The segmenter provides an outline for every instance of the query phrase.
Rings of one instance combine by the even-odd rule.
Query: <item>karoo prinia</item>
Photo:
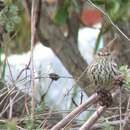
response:
[[[114,44],[116,44],[117,37],[114,38],[114,39],[105,46],[106,47],[102,49],[95,55],[94,59],[90,65],[88,65],[87,72],[87,74],[90,80],[90,82],[97,86],[104,87],[113,85],[112,84],[113,78],[119,75],[121,73],[118,71],[118,67],[116,63],[113,58],[111,50],[112,49]]]

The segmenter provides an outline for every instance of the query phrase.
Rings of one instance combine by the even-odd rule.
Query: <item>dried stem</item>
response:
[[[31,81],[32,95],[32,120],[34,120],[34,115],[35,101],[34,97],[35,95],[35,88],[36,90],[35,85],[34,78],[35,80],[34,76],[34,72],[33,57],[33,51],[35,42],[36,34],[36,26],[38,14],[37,15],[38,5],[39,7],[38,3],[39,5],[39,0],[35,1],[37,0],[32,0],[32,8],[31,12],[32,10],[31,15],[31,58],[30,62],[31,60],[30,64],[31,76]]]
[[[120,89],[120,93],[119,97],[120,95],[119,100],[119,108],[120,120],[120,130],[122,130],[122,122],[121,124],[122,116],[122,104],[121,106],[122,102],[121,97],[122,94]]]
[[[127,105],[127,109],[125,114],[123,126],[123,130],[125,130],[125,127],[129,119],[130,113],[129,114],[130,101],[130,95],[128,101]]]
[[[95,110],[95,112],[87,121],[87,122],[82,125],[84,126],[80,126],[82,127],[78,130],[90,130],[90,129],[94,124],[100,117],[105,110],[106,107],[104,106],[100,106],[96,112]],[[113,99],[116,95],[120,93],[120,89],[118,89],[113,93],[112,94]]]
[[[105,110],[105,106],[101,106],[96,110],[98,111],[94,111],[96,112],[87,120],[87,122],[82,125],[79,130],[89,130],[90,128],[90,126],[91,128],[93,124],[97,121],[104,111]]]
[[[90,97],[88,99],[86,102],[80,105],[69,114],[62,120],[58,123],[52,128],[50,129],[53,130],[59,130],[64,127],[67,123],[71,123],[69,122],[73,120],[72,119],[76,118],[74,117],[77,116],[88,108],[91,104],[95,103],[98,99],[99,98],[97,94],[96,93],[94,94]]]
[[[99,97],[96,93],[94,94],[90,97],[88,99],[86,102],[80,105],[74,110],[63,119],[52,128],[50,129],[53,130],[59,130],[64,127],[66,127],[66,124],[71,123],[69,122],[73,122],[71,121],[81,113],[84,111],[94,103],[96,103],[98,101]],[[99,108],[89,119],[83,126],[81,126],[80,130],[89,130],[92,126],[99,118],[104,111],[106,107],[104,106],[100,106]],[[112,97],[114,98],[118,93],[119,95],[120,90],[118,88],[113,94],[112,92]]]

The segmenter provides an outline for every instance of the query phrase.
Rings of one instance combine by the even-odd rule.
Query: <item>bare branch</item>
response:
[[[129,120],[130,115],[129,111],[130,103],[130,95],[128,101],[127,105],[127,109],[125,114],[123,126],[123,130],[125,130],[125,127]]]
[[[81,113],[84,111],[93,104],[97,102],[99,99],[99,94],[98,96],[96,92],[95,95],[94,93],[91,97],[90,96],[86,102],[80,105],[69,114],[62,120],[58,123],[52,128],[50,129],[53,130],[59,130],[67,125],[76,117]],[[88,120],[80,129],[81,130],[89,130],[92,126],[100,117],[105,110],[106,107],[104,106],[100,106],[98,110],[96,111],[95,112]],[[116,89],[115,92],[112,93],[112,97],[115,98],[115,96],[119,94],[120,90],[121,89]]]
[[[36,38],[36,26],[38,18],[38,12],[40,0],[34,1],[36,0],[33,0],[32,3],[32,7],[31,12],[32,10],[31,15],[31,55],[29,56],[31,56],[30,60],[30,64],[31,76],[31,80],[32,94],[32,120],[34,120],[34,115],[35,101],[34,97],[36,89],[34,79],[34,72],[33,57],[33,51],[34,45],[36,41],[35,42]]]
[[[82,125],[84,126],[80,126],[82,127],[78,130],[88,130],[93,126],[91,125],[95,125],[94,124],[100,117],[105,110],[106,107],[104,106],[100,106],[96,112],[95,110],[95,112],[87,121],[87,122]],[[120,93],[120,89],[117,89],[116,91],[112,93],[112,96],[113,98]]]
[[[58,123],[52,128],[50,129],[53,130],[59,130],[65,126],[67,124],[71,122],[69,121],[71,121],[76,117],[82,112],[86,110],[91,104],[95,103],[98,99],[98,95],[96,93],[94,94],[90,97],[89,98],[86,102],[80,105],[69,114],[62,120]]]
[[[97,110],[91,117],[91,118],[88,119],[87,122],[82,125],[79,130],[89,130],[92,125],[97,121],[104,111],[105,110],[105,106],[100,106]]]

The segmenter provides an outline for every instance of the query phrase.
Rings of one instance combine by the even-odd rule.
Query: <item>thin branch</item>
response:
[[[100,106],[96,112],[95,110],[95,113],[86,121],[87,122],[83,124],[79,130],[90,130],[90,129],[92,126],[100,117],[105,110],[106,107],[104,106]],[[112,92],[112,98],[114,98],[118,93],[119,95],[120,90],[121,89],[117,89],[113,94]]]
[[[121,110],[122,106],[122,101],[121,96],[122,94],[120,89],[119,100],[119,108],[120,120],[120,130],[122,130],[122,122],[121,124],[122,116],[122,108]]]
[[[89,130],[92,125],[97,121],[104,111],[106,107],[105,106],[101,106],[96,110],[98,111],[94,111],[96,112],[87,120],[87,122],[82,125],[79,130]]]
[[[98,10],[109,20],[113,27],[115,27],[115,29],[119,32],[129,41],[130,41],[130,38],[123,32],[122,31],[112,20],[106,12],[105,12],[100,8],[94,4],[91,0],[87,0],[89,4],[96,8]]]
[[[80,105],[69,114],[63,119],[52,128],[50,129],[53,130],[61,130],[61,128],[62,128],[68,123],[76,116],[80,114],[82,112],[86,110],[91,104],[95,103],[98,99],[99,98],[97,94],[96,93],[94,94],[90,97],[89,98],[86,102]]]
[[[129,111],[130,103],[130,95],[129,97],[127,105],[127,108],[124,119],[125,122],[123,124],[123,130],[124,130],[127,123],[129,119],[130,115]]]
[[[8,104],[0,114],[0,117],[2,117],[2,116],[7,110],[10,106],[10,104]],[[14,101],[18,95],[20,93],[18,92],[15,90],[14,89],[13,93],[10,94],[10,96],[15,93],[16,93],[14,97],[11,99]]]
[[[19,79],[23,72],[27,70],[28,69],[29,69],[30,64],[31,60],[30,58],[28,65],[27,63],[26,67],[21,70],[18,75],[16,79],[17,81]]]
[[[33,58],[33,52],[36,36],[36,25],[38,17],[38,10],[39,4],[39,0],[35,1],[37,0],[32,0],[32,8],[31,12],[32,10],[31,15],[31,61],[30,65],[31,69],[30,67],[31,73],[31,80],[32,94],[32,120],[34,120],[34,115],[35,101],[34,96],[35,98],[35,91],[36,87],[35,89],[34,75],[34,71]]]
[[[75,81],[75,83],[69,90],[67,94],[69,94],[71,90],[75,87],[75,85],[79,83],[79,82],[86,73],[88,69],[88,65],[86,65],[86,67],[83,72],[79,75]]]
[[[23,128],[22,127],[17,125],[16,127],[20,130],[27,130]]]
[[[48,87],[47,88],[46,92],[42,95],[41,100],[42,101],[44,101],[45,96],[48,94],[50,88],[51,88],[53,81],[54,80],[51,80]]]
[[[12,93],[14,93],[15,90],[15,87],[12,88],[7,91],[7,95],[4,96],[4,98],[1,100],[0,105],[2,105],[3,102],[8,98],[9,95],[11,95]],[[6,94],[6,93],[5,94]]]
[[[11,119],[12,118],[13,108],[13,102],[12,97],[10,97],[9,102],[9,113],[8,118]]]

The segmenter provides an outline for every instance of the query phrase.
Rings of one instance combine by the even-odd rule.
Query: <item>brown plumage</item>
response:
[[[110,42],[106,47],[102,49],[96,54],[94,59],[92,63],[88,66],[87,74],[91,82],[92,83],[97,86],[110,86],[112,83],[113,78],[118,75],[120,74],[118,70],[118,66],[117,65],[114,61],[112,57],[111,49],[113,45],[113,44],[117,44],[115,42],[116,38]]]

